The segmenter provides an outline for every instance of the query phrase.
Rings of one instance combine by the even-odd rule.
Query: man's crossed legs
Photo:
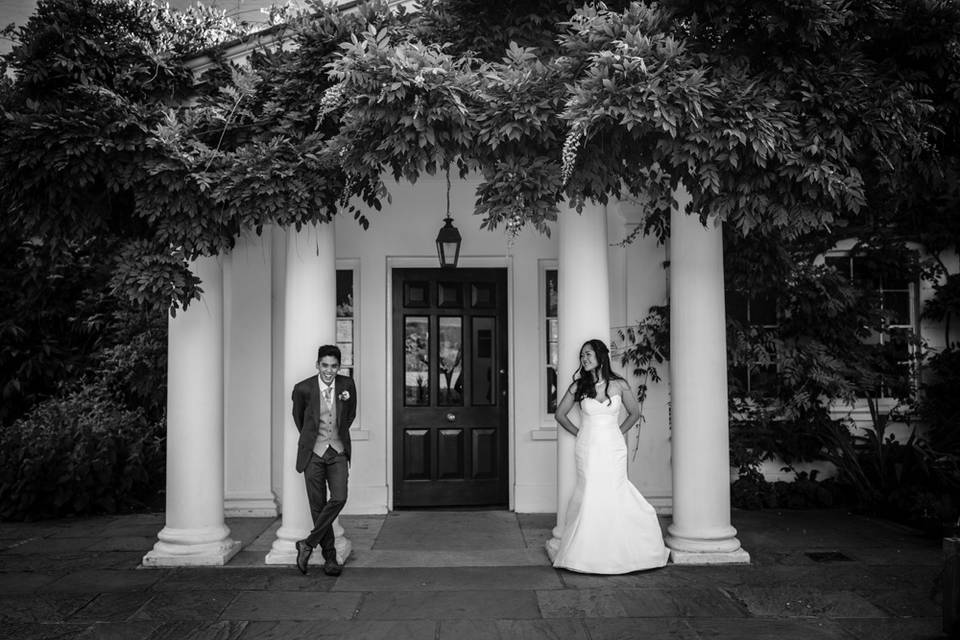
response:
[[[341,574],[341,566],[337,563],[334,534],[332,524],[344,506],[347,498],[348,466],[346,455],[328,447],[322,456],[313,453],[304,472],[308,501],[310,506],[314,528],[306,538],[296,542],[297,556],[297,566],[302,573],[306,574],[308,561],[314,548],[319,544],[325,561],[323,569],[327,575],[335,576]]]

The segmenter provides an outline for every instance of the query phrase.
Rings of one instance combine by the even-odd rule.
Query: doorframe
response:
[[[387,512],[394,511],[394,420],[393,347],[393,269],[420,268],[439,269],[436,256],[388,256],[385,260],[386,316],[385,320],[386,346],[385,386],[387,390],[385,425],[386,434],[385,443],[387,502]],[[460,256],[458,268],[505,269],[507,284],[507,374],[508,386],[507,421],[508,511],[515,511],[515,448],[514,444],[515,428],[514,420],[515,410],[515,375],[513,273],[513,257],[509,255],[497,256]]]

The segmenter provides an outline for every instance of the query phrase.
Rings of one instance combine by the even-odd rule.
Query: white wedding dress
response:
[[[580,401],[582,419],[575,446],[577,482],[566,513],[566,524],[552,566],[584,573],[619,574],[664,566],[668,558],[656,512],[629,480],[627,474],[627,448],[618,424],[622,398],[614,394],[607,403],[588,397]]]

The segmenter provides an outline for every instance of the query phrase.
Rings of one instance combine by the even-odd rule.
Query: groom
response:
[[[296,470],[303,473],[314,527],[305,539],[296,542],[297,555],[296,564],[301,573],[306,574],[309,560],[314,548],[319,544],[325,561],[323,568],[324,573],[331,576],[341,575],[341,567],[337,561],[332,524],[347,500],[348,470],[351,452],[350,427],[356,415],[357,400],[355,383],[352,378],[337,374],[341,360],[341,350],[333,345],[324,345],[318,348],[317,374],[296,384],[292,393],[294,421],[299,434]]]

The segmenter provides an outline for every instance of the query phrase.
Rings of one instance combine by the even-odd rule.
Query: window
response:
[[[770,296],[752,295],[748,292],[726,291],[727,314],[734,320],[740,323],[750,334],[757,335],[778,327],[776,299]],[[767,351],[766,357],[762,352],[747,358],[745,363],[731,367],[729,373],[734,395],[757,396],[771,396],[776,391],[777,375],[776,355]],[[761,343],[759,349],[765,350]]]
[[[340,374],[353,377],[355,365],[354,359],[355,350],[354,277],[354,269],[337,269],[336,274],[336,344],[340,348],[342,355]]]
[[[555,414],[558,400],[557,393],[558,378],[557,374],[559,337],[558,330],[558,272],[556,268],[544,270],[544,320],[546,344],[545,354],[546,382],[546,410],[548,414]]]
[[[877,335],[877,342],[883,345],[885,339],[891,339],[885,332],[912,331],[915,325],[914,300],[914,286],[906,277],[889,277],[877,276],[870,267],[866,259],[859,256],[846,254],[847,255],[830,255],[825,258],[825,263],[849,279],[869,286],[878,294],[884,318],[884,330]]]
[[[878,299],[882,318],[882,326],[872,331],[865,343],[880,345],[881,352],[894,368],[902,368],[905,374],[899,377],[909,385],[913,375],[914,341],[918,317],[915,283],[905,276],[880,273],[866,256],[847,253],[825,256],[825,264],[835,269],[846,278],[872,290]],[[894,381],[889,379],[882,382],[875,393],[880,397],[891,397],[910,392],[905,389],[893,389]]]

